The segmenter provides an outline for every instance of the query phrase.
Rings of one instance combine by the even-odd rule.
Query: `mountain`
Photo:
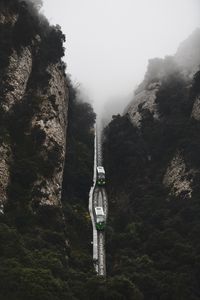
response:
[[[78,88],[74,86],[66,72],[66,66],[62,60],[65,50],[63,46],[65,38],[59,26],[51,26],[39,10],[42,5],[41,1],[0,0],[0,152],[1,156],[0,165],[0,300],[92,300],[96,299],[107,300],[179,300],[199,300],[200,259],[199,252],[200,215],[199,160],[200,141],[199,137],[200,103],[199,30],[195,31],[180,47],[174,57],[150,60],[144,80],[138,88],[134,97],[123,116],[116,115],[104,131],[104,158],[107,180],[107,189],[109,201],[109,218],[106,231],[107,268],[108,273],[106,278],[97,277],[93,268],[91,243],[92,233],[91,222],[88,211],[88,195],[92,182],[95,114],[90,104],[83,102]]]
[[[108,192],[110,219],[108,230],[108,249],[109,275],[124,274],[128,280],[134,283],[145,299],[168,299],[173,300],[182,299],[198,299],[200,294],[198,284],[200,276],[199,269],[199,241],[200,225],[199,221],[200,213],[200,191],[199,187],[200,173],[200,162],[199,158],[200,140],[199,136],[200,124],[199,106],[200,92],[200,32],[198,28],[187,40],[183,42],[174,56],[168,56],[163,59],[156,58],[149,61],[147,72],[143,81],[138,88],[124,115],[116,115],[105,130],[104,145],[104,155],[108,184],[107,188]]]
[[[88,208],[88,197],[90,188],[93,182],[94,130],[95,114],[90,104],[84,102],[78,88],[74,86],[66,72],[66,67],[62,60],[64,53],[63,43],[65,38],[59,26],[50,26],[47,20],[38,11],[41,5],[41,1],[0,0],[0,78],[1,82],[0,91],[0,151],[1,155],[0,170],[0,300],[66,300],[121,299],[126,295],[128,299],[141,300],[141,294],[132,282],[121,276],[114,276],[106,278],[97,277],[93,267],[91,242],[92,236],[92,228]]]

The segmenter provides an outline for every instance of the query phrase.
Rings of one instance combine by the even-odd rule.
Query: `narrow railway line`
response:
[[[101,133],[95,132],[94,161],[94,184],[90,192],[89,209],[91,217],[93,228],[93,256],[94,266],[98,276],[106,276],[106,260],[105,237],[105,229],[101,230],[97,230],[97,219],[96,215],[95,208],[100,207],[102,208],[105,216],[105,222],[108,214],[108,204],[106,192],[104,186],[97,185],[97,178],[96,174],[97,170],[97,166],[102,166],[102,160],[103,162],[102,156]]]

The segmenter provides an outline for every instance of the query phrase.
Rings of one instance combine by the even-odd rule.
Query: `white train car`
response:
[[[104,211],[102,207],[95,207],[96,221],[96,229],[99,230],[104,230],[105,228],[105,215]]]

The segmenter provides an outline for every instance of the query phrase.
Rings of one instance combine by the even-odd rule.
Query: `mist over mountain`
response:
[[[200,28],[197,28],[186,40],[181,43],[175,55],[175,60],[176,62],[190,73],[194,73],[198,71],[199,70],[200,62],[199,52],[200,46]]]
[[[159,108],[157,104],[157,95],[162,88],[170,82],[174,85],[183,83],[184,84],[190,86],[194,75],[199,69],[200,63],[199,51],[200,49],[200,30],[197,28],[187,40],[183,42],[179,48],[174,56],[167,56],[163,59],[158,58],[150,59],[146,73],[143,81],[138,87],[135,92],[133,99],[130,103],[125,111],[129,113],[131,119],[135,124],[139,125],[141,118],[141,108],[146,109],[150,111],[154,118],[159,120],[160,117],[162,117],[162,113]],[[182,98],[177,101],[184,101],[185,94]]]
[[[110,99],[105,104],[101,112],[98,113],[100,119],[102,120],[103,126],[105,126],[112,120],[112,116],[115,115],[119,114],[123,114],[130,102],[133,97],[132,93],[131,95],[127,95],[127,97],[122,96],[117,98],[117,97],[112,98],[114,99]]]
[[[40,9],[42,7],[43,3],[43,1],[41,0],[25,0],[25,2],[33,4],[37,9]]]
[[[167,56],[163,59],[161,58],[157,58],[149,59],[147,70],[143,82],[134,90],[133,86],[133,94],[135,94],[135,97],[130,94],[125,97],[116,97],[107,101],[104,105],[103,109],[101,113],[104,123],[108,123],[111,119],[113,115],[126,113],[131,103],[137,106],[138,99],[138,95],[140,91],[144,91],[146,87],[150,84],[147,90],[154,90],[159,85],[161,81],[170,76],[176,73],[180,73],[180,76],[185,77],[185,79],[190,80],[192,79],[194,74],[198,71],[200,64],[200,58],[199,54],[200,44],[200,30],[198,27],[186,40],[181,43],[176,52],[174,56]],[[141,97],[144,99],[144,96]],[[153,95],[153,93],[150,94]]]

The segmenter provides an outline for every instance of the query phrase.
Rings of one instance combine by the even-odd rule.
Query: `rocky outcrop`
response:
[[[9,65],[6,74],[4,74],[5,80],[3,80],[2,84],[6,87],[4,91],[2,99],[1,104],[2,107],[5,112],[8,112],[16,102],[21,101],[25,93],[27,85],[27,83],[31,74],[32,64],[32,60],[33,60],[31,51],[31,47],[24,47],[19,55],[15,50],[9,58]]]
[[[152,114],[155,119],[159,119],[159,114],[156,101],[156,96],[158,89],[159,91],[160,82],[158,81],[159,82],[151,83],[146,86],[144,90],[136,92],[135,95],[134,100],[130,105],[128,109],[129,116],[132,122],[136,127],[140,127],[142,119],[142,110],[146,109]]]
[[[180,196],[184,198],[191,198],[192,196],[192,190],[193,192],[192,186],[193,178],[195,174],[195,170],[189,169],[191,170],[187,170],[186,164],[183,157],[180,152],[177,152],[176,154],[170,163],[167,169],[163,179],[163,183],[166,187],[170,189],[171,193],[175,195],[176,196]]]
[[[62,183],[65,154],[66,128],[67,112],[67,101],[68,93],[65,78],[62,71],[60,69],[61,66],[58,64],[49,66],[48,72],[52,75],[45,93],[40,95],[43,100],[36,115],[33,116],[31,127],[32,129],[37,128],[44,134],[45,138],[43,142],[41,153],[42,152],[43,159],[48,161],[48,154],[53,152],[55,156],[55,160],[54,164],[55,168],[50,178],[45,178],[44,176],[40,176],[34,185],[34,189],[39,190],[41,193],[40,199],[33,199],[33,201],[39,201],[43,205],[60,205],[60,202]]]
[[[195,73],[199,70],[200,62],[200,58],[199,54],[200,48],[200,29],[197,29],[188,39],[181,44],[173,58],[171,55],[164,58],[166,59],[159,59],[157,58],[149,60],[149,64],[144,80],[139,87],[135,92],[135,96],[125,112],[129,114],[131,122],[136,126],[140,125],[142,118],[141,110],[146,109],[150,112],[155,119],[159,119],[159,104],[156,100],[156,96],[159,91],[168,77],[176,75],[175,76],[184,78],[187,83],[188,81],[188,88],[192,87],[191,86],[191,81]]]
[[[6,190],[8,186],[9,182],[9,169],[10,153],[11,149],[10,148],[8,143],[7,145],[4,141],[0,146],[0,186],[0,206],[3,211],[3,207],[6,202],[7,198],[7,192]]]
[[[146,148],[150,153],[153,146],[153,149],[162,148],[159,142],[159,138],[164,143],[168,139],[167,145],[172,153],[166,155],[172,157],[168,163],[164,172],[163,183],[165,187],[169,188],[171,194],[177,196],[184,195],[191,198],[193,190],[193,180],[197,174],[191,166],[189,161],[180,154],[178,143],[179,139],[182,139],[184,128],[187,132],[186,125],[193,121],[200,121],[200,101],[197,84],[194,88],[194,83],[193,78],[195,74],[199,69],[200,61],[200,29],[197,29],[187,40],[182,43],[173,57],[166,57],[162,59],[155,58],[150,60],[146,74],[143,81],[135,92],[135,95],[126,112],[130,120],[134,127],[141,131],[140,135],[147,132],[150,134],[152,130],[157,137],[154,142],[148,141]],[[169,128],[171,128],[171,134],[172,138],[168,137],[169,133]],[[181,149],[187,153],[188,150],[184,150],[186,146]],[[158,136],[162,133],[167,136]],[[146,141],[147,136],[143,137]],[[188,139],[193,137],[185,137]]]

